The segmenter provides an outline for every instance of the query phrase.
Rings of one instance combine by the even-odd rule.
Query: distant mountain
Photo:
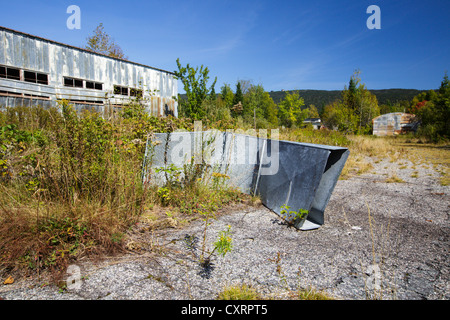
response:
[[[334,101],[340,97],[342,90],[288,90],[288,92],[298,91],[300,96],[303,98],[306,106],[313,104],[320,110],[326,105]],[[381,89],[377,90],[370,90],[377,98],[379,105],[391,103],[395,103],[402,100],[412,100],[412,98],[422,92],[424,90],[408,89]],[[278,103],[285,98],[286,91],[271,91],[269,93],[275,103]]]
[[[316,106],[319,112],[328,104],[340,98],[342,90],[316,90],[308,89],[306,90],[298,90],[276,91],[270,91],[269,93],[273,100],[277,104],[284,99],[286,92],[291,92],[298,91],[300,95],[304,100],[306,107],[312,104]],[[368,90],[377,96],[378,105],[389,104],[389,103],[393,104],[399,101],[406,100],[410,101],[417,95],[426,90],[408,89],[380,89],[376,90]],[[179,98],[186,99],[186,95],[181,93]]]

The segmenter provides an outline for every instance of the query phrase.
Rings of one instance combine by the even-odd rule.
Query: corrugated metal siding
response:
[[[387,114],[384,114],[377,117],[372,120],[373,124],[373,135],[381,136],[392,135],[396,135],[405,133],[415,131],[416,126],[417,122],[416,118],[414,114],[400,113],[391,113]]]
[[[168,104],[177,116],[177,103],[173,98],[177,93],[177,81],[172,73],[132,62],[124,61],[44,39],[25,34],[5,28],[0,27],[0,64],[9,66],[48,74],[49,85],[43,85],[8,79],[0,79],[0,90],[21,93],[49,95],[54,103],[58,99],[68,99],[104,101],[105,93],[109,98],[108,104],[114,105],[123,103],[123,97],[114,96],[114,85],[138,88],[142,88],[144,92],[144,99],[148,100],[148,110],[154,115],[163,115],[164,103]],[[103,90],[96,90],[80,88],[65,87],[62,79],[66,76],[103,83]],[[153,92],[157,95],[156,99],[150,95],[148,91]]]

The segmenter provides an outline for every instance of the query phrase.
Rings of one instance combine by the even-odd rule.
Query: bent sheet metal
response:
[[[341,147],[284,141],[228,132],[207,131],[205,132],[190,132],[158,133],[148,141],[146,150],[143,177],[144,181],[150,180],[164,182],[164,176],[154,177],[155,173],[150,174],[150,168],[163,167],[173,164],[178,167],[182,167],[185,163],[205,163],[216,172],[225,174],[229,177],[228,184],[237,188],[245,193],[259,196],[266,207],[281,215],[282,207],[286,205],[295,210],[304,209],[310,211],[305,221],[295,221],[294,226],[300,230],[309,230],[319,228],[324,222],[324,212],[339,177],[349,154],[349,149]]]

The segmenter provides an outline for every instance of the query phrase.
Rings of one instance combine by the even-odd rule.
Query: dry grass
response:
[[[313,287],[309,287],[304,289],[299,289],[296,293],[295,298],[301,300],[334,300],[334,298],[328,295],[326,292],[315,289]]]
[[[245,284],[240,285],[234,285],[226,287],[219,293],[217,299],[220,300],[250,300],[273,299],[264,296],[259,293],[253,288]],[[288,299],[299,300],[334,300],[334,298],[329,295],[325,292],[314,288],[310,286],[306,288],[299,288],[295,291],[290,291],[286,294]]]
[[[258,300],[262,299],[262,297],[256,290],[245,284],[241,284],[243,285],[234,285],[226,287],[218,294],[217,300]]]
[[[26,201],[11,201],[23,196],[19,190],[0,185],[1,193],[7,196],[0,201],[0,273],[12,274],[17,273],[36,273],[51,272],[54,281],[58,280],[65,268],[72,260],[87,256],[94,258],[117,253],[123,250],[123,241],[125,233],[125,226],[130,225],[135,220],[119,207],[113,209],[99,203],[80,201],[75,205],[52,201],[47,202],[31,198]]]
[[[404,183],[405,181],[399,177],[397,175],[394,171],[388,178],[386,178],[385,182],[388,183]]]
[[[450,183],[450,146],[443,144],[432,144],[410,143],[398,143],[397,146],[406,150],[407,152],[407,158],[412,162],[418,165],[421,165],[425,168],[433,168],[436,172],[440,174],[439,182],[443,186],[448,186]]]
[[[340,179],[347,179],[353,176],[370,172],[373,168],[373,163],[379,163],[384,160],[388,160],[391,163],[396,163],[400,165],[400,169],[406,169],[407,167],[405,160],[411,161],[414,170],[416,165],[428,166],[431,167],[441,175],[440,182],[444,186],[450,184],[450,148],[449,144],[439,144],[423,143],[420,139],[416,139],[409,136],[381,137],[366,135],[345,135],[338,132],[330,131],[322,131],[306,129],[285,129],[280,131],[280,139],[285,140],[346,147],[350,149],[350,154],[341,174]],[[393,180],[399,180],[392,176]]]
[[[405,160],[411,161],[414,170],[416,165],[431,167],[441,175],[440,183],[447,186],[450,182],[450,146],[445,144],[438,145],[436,144],[428,144],[413,142],[404,137],[385,137],[363,136],[348,136],[352,142],[348,147],[350,151],[350,155],[348,159],[341,175],[341,179],[345,179],[352,176],[368,172],[372,169],[371,161],[378,163],[383,159],[387,159],[392,163],[396,163],[400,165],[399,169],[406,169],[407,167]],[[396,176],[392,175],[387,182],[404,182]]]

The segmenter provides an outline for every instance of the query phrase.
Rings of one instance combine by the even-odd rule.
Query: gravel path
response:
[[[197,248],[202,248],[204,221],[195,221],[187,227],[167,229],[163,231],[141,233],[147,244],[140,253],[134,252],[95,264],[88,261],[77,262],[82,279],[79,283],[81,287],[61,291],[55,286],[42,286],[43,281],[18,281],[10,285],[0,285],[0,297],[5,299],[214,299],[225,286],[246,283],[268,298],[287,299],[294,290],[311,286],[339,299],[450,299],[448,247],[450,201],[449,187],[438,184],[438,174],[431,169],[417,165],[414,169],[402,168],[385,160],[373,165],[376,172],[338,181],[325,213],[325,223],[319,230],[301,231],[286,226],[277,215],[264,207],[241,206],[231,213],[220,215],[207,229],[207,246],[211,246],[220,231],[231,225],[234,249],[224,257],[215,257],[209,269],[202,268],[185,241],[186,235],[198,237]],[[400,183],[386,183],[385,178],[393,171],[406,182]],[[410,176],[417,171],[417,177]]]

